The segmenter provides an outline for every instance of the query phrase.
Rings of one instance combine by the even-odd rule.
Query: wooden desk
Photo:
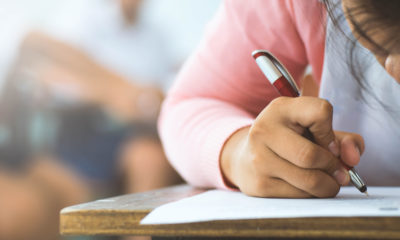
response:
[[[217,221],[198,223],[166,225],[139,225],[140,220],[153,209],[160,205],[200,193],[205,190],[196,189],[186,185],[181,185],[144,193],[127,195],[105,199],[69,207],[62,210],[60,216],[60,232],[65,235],[149,235],[153,236],[210,237],[218,238],[225,237],[283,238],[287,238],[356,239],[400,239],[400,217],[363,217],[341,218],[305,218],[283,219],[266,219],[231,221]]]

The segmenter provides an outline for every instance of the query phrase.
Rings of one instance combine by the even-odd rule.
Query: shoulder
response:
[[[320,0],[267,0],[238,1],[232,0],[226,0],[223,5],[224,11],[222,11],[231,22],[229,24],[233,25],[241,29],[244,34],[252,36],[253,38],[266,37],[272,38],[272,37],[288,35],[288,37],[294,37],[302,39],[307,49],[307,40],[313,35],[319,35],[321,39],[325,39],[326,11],[324,5]],[[264,33],[274,34],[264,37]]]
[[[324,5],[321,1],[317,0],[267,0],[269,1],[261,0],[243,1],[229,0],[225,0],[224,5],[227,9],[235,12],[243,16],[252,14],[260,19],[268,19],[272,16],[283,15],[287,15],[291,17],[296,20],[301,20],[312,19],[314,16],[319,15],[325,10]]]
[[[326,33],[325,34],[327,16],[325,7],[323,2],[318,0],[260,0],[244,1],[226,0],[224,4],[225,12],[232,23],[229,23],[241,29],[242,34],[249,38],[256,46],[265,48],[269,46],[271,51],[273,46],[278,46],[285,49],[287,53],[281,52],[286,58],[290,58],[298,64],[308,64],[312,65],[315,78],[319,80],[321,76],[323,63]]]

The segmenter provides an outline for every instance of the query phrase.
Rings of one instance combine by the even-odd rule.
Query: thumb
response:
[[[358,164],[360,160],[360,156],[364,151],[365,145],[364,147],[364,142],[363,138],[359,135],[354,133],[335,131],[335,134],[339,143],[340,147],[340,155],[342,162],[348,166],[352,167]]]

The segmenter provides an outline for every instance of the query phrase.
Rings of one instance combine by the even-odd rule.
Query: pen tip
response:
[[[367,191],[364,192],[367,197],[369,197],[369,195]]]

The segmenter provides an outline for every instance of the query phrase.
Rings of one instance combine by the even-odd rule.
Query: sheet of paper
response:
[[[239,192],[232,192],[220,190],[211,190],[201,194],[174,202],[158,207],[145,217],[140,224],[167,224],[222,220],[265,218],[282,218],[305,217],[341,217],[364,216],[400,216],[400,187],[368,187],[369,196],[362,194],[354,187],[342,187],[337,197],[328,199],[285,199],[261,198],[249,197]]]

